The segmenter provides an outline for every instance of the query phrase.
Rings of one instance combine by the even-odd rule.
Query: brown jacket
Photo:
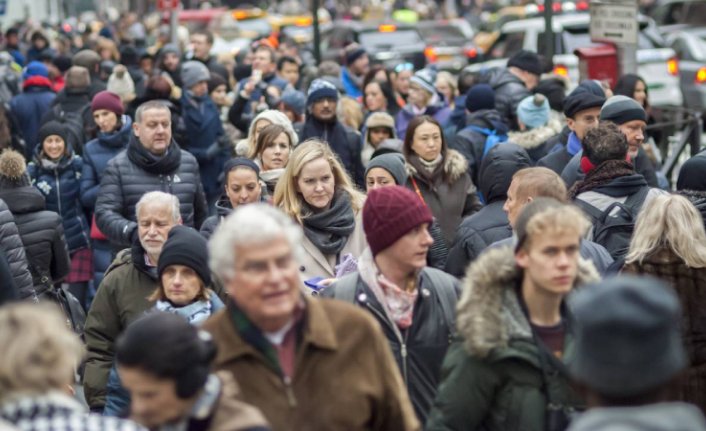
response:
[[[208,429],[210,431],[232,431],[254,429],[263,429],[267,428],[267,423],[262,414],[257,408],[240,401],[241,395],[240,390],[237,383],[231,374],[225,371],[216,373],[222,383],[222,392],[219,398],[212,420]]]
[[[658,278],[668,283],[675,289],[683,309],[682,334],[690,365],[678,394],[678,399],[695,404],[706,414],[706,268],[690,268],[683,261],[670,250],[662,249],[644,259],[643,263],[635,262],[625,265],[623,271],[628,273],[648,275]]]
[[[294,374],[290,382],[269,367],[263,354],[245,341],[236,330],[227,308],[221,311],[202,326],[213,335],[218,348],[218,354],[214,363],[215,369],[232,371],[241,388],[243,401],[259,408],[275,431],[364,430],[395,431],[419,430],[420,428],[390,350],[378,324],[366,313],[349,304],[333,300],[306,297],[304,320],[300,343],[297,349]]]

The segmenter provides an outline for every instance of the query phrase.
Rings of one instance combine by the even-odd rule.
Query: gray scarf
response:
[[[316,213],[312,212],[303,218],[303,228],[305,236],[325,255],[330,255],[337,254],[342,250],[355,227],[355,215],[352,208],[350,196],[345,192],[335,192],[330,208],[324,211]],[[305,203],[305,207],[310,211],[309,207]]]

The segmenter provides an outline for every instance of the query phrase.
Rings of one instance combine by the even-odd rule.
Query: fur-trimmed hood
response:
[[[449,183],[453,183],[459,179],[464,174],[468,172],[468,161],[459,151],[448,149],[443,161],[444,164],[443,171]],[[418,177],[418,169],[408,161],[406,163],[406,168],[408,175]]]
[[[544,126],[523,132],[512,132],[508,133],[508,141],[516,144],[528,150],[538,147],[554,136],[560,133],[563,127],[563,124],[557,116],[551,115],[548,123]]]
[[[508,246],[489,250],[482,254],[468,269],[461,297],[457,306],[457,330],[464,339],[464,346],[470,355],[483,358],[496,348],[506,347],[511,339],[532,337],[530,327],[517,298],[515,288],[520,281],[520,271],[516,265],[512,248]],[[580,258],[576,286],[599,281],[600,277],[591,262]]]

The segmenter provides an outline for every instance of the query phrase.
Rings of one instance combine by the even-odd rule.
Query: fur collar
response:
[[[459,179],[463,174],[467,173],[468,167],[468,163],[465,157],[456,150],[448,149],[444,162],[443,170],[445,174],[446,178],[448,178],[449,183],[453,183]],[[416,168],[408,162],[406,162],[406,168],[408,175],[418,177],[418,172]]]
[[[558,118],[554,117],[550,117],[550,121],[545,126],[523,132],[512,132],[508,133],[508,141],[516,144],[528,150],[538,147],[543,144],[551,138],[561,132],[562,124]]]
[[[482,358],[486,357],[493,349],[506,347],[511,339],[531,337],[530,327],[518,301],[514,289],[519,282],[520,272],[516,265],[512,248],[507,246],[488,250],[479,257],[468,269],[461,297],[457,306],[457,330],[464,338],[464,345],[470,355]],[[576,286],[598,281],[600,278],[592,263],[580,258]]]

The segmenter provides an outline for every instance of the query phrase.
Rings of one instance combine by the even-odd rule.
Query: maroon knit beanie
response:
[[[117,94],[107,91],[101,91],[95,95],[93,99],[91,104],[91,108],[92,112],[103,109],[115,113],[119,117],[124,114],[124,108],[122,102],[120,98]]]
[[[368,243],[374,256],[386,249],[411,230],[424,223],[431,223],[433,219],[432,213],[422,200],[412,191],[404,187],[395,185],[372,190],[368,195],[363,210],[363,226]]]

